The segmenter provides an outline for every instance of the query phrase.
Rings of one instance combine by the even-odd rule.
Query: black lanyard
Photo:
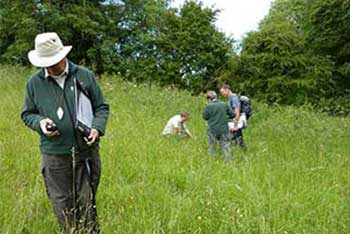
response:
[[[57,91],[54,86],[53,82],[57,82],[52,79],[54,78],[50,78],[53,80],[51,82],[49,81],[52,92],[55,99],[56,104],[57,108],[63,108],[64,96],[67,80],[67,78],[65,78],[65,81],[60,98],[58,93],[57,92]]]

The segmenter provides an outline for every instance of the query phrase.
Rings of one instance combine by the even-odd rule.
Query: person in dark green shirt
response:
[[[52,204],[60,226],[63,233],[79,232],[79,229],[90,230],[83,233],[99,233],[99,228],[97,222],[97,217],[95,201],[95,196],[99,183],[101,166],[99,152],[99,138],[105,134],[105,129],[109,113],[109,106],[105,101],[101,90],[91,72],[85,68],[76,65],[66,58],[72,47],[64,46],[56,33],[43,33],[37,35],[35,39],[35,50],[28,52],[28,58],[33,65],[42,68],[33,75],[27,83],[25,101],[21,117],[25,125],[37,132],[40,136],[40,149],[42,156],[42,172],[48,196]],[[77,102],[78,82],[90,101],[93,116],[90,130],[86,136],[76,128],[77,111],[78,107]]]
[[[208,125],[207,132],[209,145],[211,154],[214,155],[216,154],[216,142],[219,141],[225,158],[225,160],[230,160],[232,157],[229,138],[228,119],[233,119],[234,114],[229,106],[221,101],[217,99],[217,95],[215,91],[208,91],[207,94],[208,104],[205,109],[203,113],[203,118],[207,121]]]

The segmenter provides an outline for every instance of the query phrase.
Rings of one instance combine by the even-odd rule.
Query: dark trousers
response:
[[[246,149],[246,147],[243,136],[243,131],[244,130],[240,129],[239,130],[232,132],[231,131],[232,143],[234,146],[239,145],[242,149]]]
[[[80,154],[76,154],[75,179],[75,192],[76,200],[74,205],[73,192],[73,176],[72,155],[52,155],[42,154],[42,174],[44,178],[45,185],[48,196],[51,202],[59,223],[61,229],[63,233],[99,233],[99,229],[97,221],[97,217],[95,201],[95,196],[99,184],[101,169],[101,164],[98,149],[92,149],[91,151]]]

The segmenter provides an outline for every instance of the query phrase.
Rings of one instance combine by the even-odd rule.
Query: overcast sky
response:
[[[272,0],[201,0],[205,6],[214,6],[215,9],[219,9],[222,11],[219,15],[217,20],[216,25],[221,31],[225,32],[228,36],[232,36],[236,39],[241,39],[244,34],[252,30],[256,30],[260,21],[268,14],[271,4]],[[181,6],[184,2],[184,0],[173,0],[173,6],[177,7]]]

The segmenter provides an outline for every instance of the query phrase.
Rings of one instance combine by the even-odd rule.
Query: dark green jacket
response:
[[[55,154],[57,155],[70,154],[72,146],[75,145],[78,147],[78,151],[82,152],[88,150],[89,146],[85,142],[82,135],[74,128],[74,108],[74,77],[82,84],[83,88],[87,91],[91,101],[94,114],[94,118],[92,127],[98,130],[102,137],[105,133],[105,129],[109,113],[109,106],[105,101],[100,88],[96,82],[93,74],[88,70],[69,61],[69,71],[64,85],[65,100],[63,106],[64,113],[63,118],[59,120],[56,113],[58,108],[57,97],[61,97],[63,90],[51,77],[45,78],[44,68],[35,73],[27,83],[25,101],[23,111],[21,117],[25,125],[38,132],[41,136],[40,145],[41,152],[45,154]],[[60,132],[60,136],[48,137],[43,134],[40,128],[39,122],[44,118],[49,118],[54,121]]]
[[[229,130],[228,129],[228,118],[232,119],[234,116],[234,114],[230,107],[225,103],[221,101],[217,100],[213,101],[210,101],[206,107],[203,113],[203,117],[208,123],[208,132],[219,135],[220,134],[227,134]]]

